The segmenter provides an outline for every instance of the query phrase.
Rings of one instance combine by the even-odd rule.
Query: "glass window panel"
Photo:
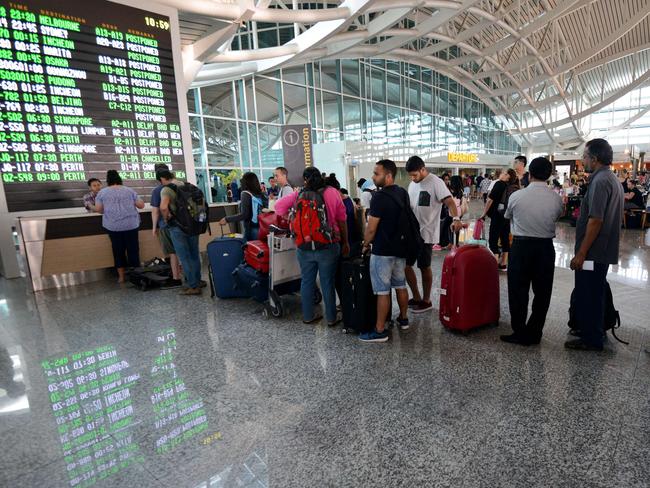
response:
[[[386,144],[387,124],[387,120],[386,105],[377,103],[372,103],[371,108],[371,117],[369,134],[372,142],[376,144]]]
[[[337,131],[343,131],[343,116],[341,95],[339,95],[327,92],[322,92],[323,106],[323,119],[320,125],[323,129]]]
[[[400,77],[389,73],[387,77],[387,99],[388,103],[395,105],[400,105]]]
[[[281,127],[272,125],[260,124],[259,127],[259,139],[261,152],[262,164],[263,168],[274,168],[283,165],[283,152],[281,138]]]
[[[433,100],[432,91],[431,87],[427,85],[423,85],[422,94],[422,111],[428,113],[433,113]]]
[[[257,127],[255,123],[248,123],[248,129],[250,146],[251,160],[251,164],[254,169],[261,167],[261,162],[259,154],[258,140]]]
[[[307,95],[306,88],[304,87],[284,83],[284,105],[287,124],[305,124],[309,123],[307,104]]]
[[[341,64],[342,74],[342,89],[343,93],[359,96],[359,63],[355,60],[342,60]]]
[[[337,84],[338,77],[337,64],[335,60],[326,60],[320,62],[320,85],[322,89],[327,90],[334,91],[338,91]]]
[[[223,84],[208,86],[200,88],[202,109],[204,115],[211,115],[223,117],[235,117],[234,112],[232,83],[225,83]]]
[[[344,108],[343,112],[344,116],[344,128],[346,135],[346,140],[351,140],[355,141],[361,139],[361,116],[359,100],[351,97],[344,97]]]
[[[197,116],[189,116],[190,128],[190,132],[192,143],[192,151],[195,167],[205,167],[205,156],[203,153],[203,142],[204,138],[203,129],[201,122],[201,118]]]
[[[374,68],[371,71],[371,92],[372,100],[381,102],[385,102],[386,90],[385,71]]]
[[[198,100],[197,93],[198,89],[189,89],[186,94],[187,100],[187,108],[189,113],[199,113],[200,110],[198,106]]]
[[[212,203],[222,203],[232,201],[232,199],[228,197],[227,193],[228,187],[232,181],[239,181],[242,175],[242,171],[235,169],[209,169],[209,175],[211,187]]]
[[[305,66],[297,66],[296,67],[284,68],[282,70],[282,74],[284,82],[289,82],[304,85],[306,84],[305,71]]]
[[[240,163],[240,150],[237,140],[237,130],[236,121],[211,118],[204,118],[205,135],[205,139],[207,151],[207,163],[209,167],[239,167]]]
[[[257,105],[257,120],[260,122],[266,122],[281,123],[280,116],[281,105],[280,96],[280,81],[256,77],[255,82],[255,89]]]

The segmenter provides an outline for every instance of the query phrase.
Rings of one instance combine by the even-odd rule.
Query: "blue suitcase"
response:
[[[234,270],[233,274],[236,288],[246,296],[251,297],[257,301],[263,303],[268,300],[269,286],[269,275],[258,271],[244,262]]]
[[[244,241],[242,238],[220,237],[211,241],[207,246],[207,252],[209,264],[209,272],[211,288],[213,297],[225,298],[248,297],[250,295],[235,287],[233,272],[243,261],[244,254],[243,249]]]

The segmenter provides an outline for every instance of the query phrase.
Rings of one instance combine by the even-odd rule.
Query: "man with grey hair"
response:
[[[613,149],[605,139],[594,139],[587,142],[583,154],[584,171],[590,174],[588,188],[581,205],[580,215],[577,221],[576,234],[575,255],[570,264],[571,269],[575,271],[574,312],[580,338],[565,342],[565,347],[571,349],[597,351],[603,350],[606,277],[610,264],[618,264],[620,231],[623,218],[624,198],[622,186],[611,169]]]

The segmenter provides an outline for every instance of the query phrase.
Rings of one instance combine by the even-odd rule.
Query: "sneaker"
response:
[[[438,244],[434,244],[432,248],[433,251],[442,251],[444,248]]]
[[[397,317],[396,320],[401,330],[406,330],[410,328],[409,322],[408,318],[405,318]]]
[[[207,287],[208,284],[207,283],[205,280],[200,280],[199,284],[199,288],[203,288]]]
[[[498,268],[501,271],[505,271],[503,272],[507,271],[507,266],[505,265],[499,265]]]
[[[415,307],[412,310],[413,313],[423,313],[432,310],[433,308],[432,302],[428,302],[422,301]]]
[[[183,290],[178,294],[186,296],[197,295],[201,295],[203,290],[199,287],[196,288],[187,288]]]
[[[408,308],[414,309],[415,308],[419,306],[421,302],[413,299],[409,299],[408,304]]]
[[[359,339],[363,342],[387,342],[389,338],[388,333],[386,330],[380,333],[373,329],[373,331],[360,334]]]

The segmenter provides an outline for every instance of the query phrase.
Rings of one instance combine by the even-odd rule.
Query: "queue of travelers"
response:
[[[386,342],[389,338],[387,323],[394,289],[399,307],[396,322],[401,330],[409,329],[408,311],[418,314],[434,309],[431,297],[433,285],[432,251],[450,249],[457,240],[472,197],[482,198],[485,204],[480,219],[490,219],[488,244],[500,270],[507,272],[508,294],[512,333],[500,336],[504,342],[526,346],[540,344],[552,293],[555,263],[553,240],[557,222],[565,209],[561,195],[567,183],[580,185],[580,179],[565,175],[561,184],[550,160],[539,156],[528,164],[524,156],[515,157],[512,169],[483,175],[470,182],[467,177],[445,174],[439,177],[429,172],[420,156],[413,156],[407,161],[405,169],[411,181],[407,191],[396,184],[397,168],[394,162],[386,159],[376,162],[371,180],[360,179],[357,184],[361,198],[353,199],[333,174],[327,175],[312,167],[304,169],[300,189],[292,187],[286,167],[276,167],[265,191],[256,174],[249,171],[241,177],[239,212],[219,220],[222,225],[241,221],[246,241],[258,238],[260,212],[268,211],[269,199],[275,200],[275,213],[288,218],[292,210],[307,194],[320,195],[324,204],[328,231],[332,237],[325,246],[296,249],[301,272],[301,296],[313,297],[319,279],[327,324],[334,327],[341,319],[336,302],[339,261],[353,253],[369,253],[370,280],[377,299],[377,320],[373,330],[359,335],[363,342]],[[586,144],[583,156],[584,168],[588,181],[581,190],[584,196],[576,226],[575,254],[570,266],[575,273],[574,310],[578,337],[564,343],[568,349],[603,350],[604,296],[609,265],[618,263],[619,236],[623,212],[628,208],[644,208],[638,183],[625,177],[622,182],[610,169],[613,156],[612,148],[605,140],[595,139]],[[173,283],[185,285],[182,295],[199,295],[206,283],[202,280],[198,236],[188,235],[174,223],[178,181],[166,165],[156,165],[156,175],[159,185],[151,192],[152,230],[171,266]],[[138,230],[143,202],[133,190],[124,186],[118,171],[108,171],[105,189],[95,177],[87,182],[90,190],[83,198],[85,209],[102,214],[102,224],[110,237],[119,281],[125,282],[125,268],[139,266]],[[407,210],[417,219],[421,244],[416,255],[409,255],[409,246],[399,238]],[[311,299],[302,300],[303,323],[312,324],[323,319]],[[414,266],[420,270],[423,285],[420,290]],[[529,314],[529,294],[533,290],[532,308]]]

